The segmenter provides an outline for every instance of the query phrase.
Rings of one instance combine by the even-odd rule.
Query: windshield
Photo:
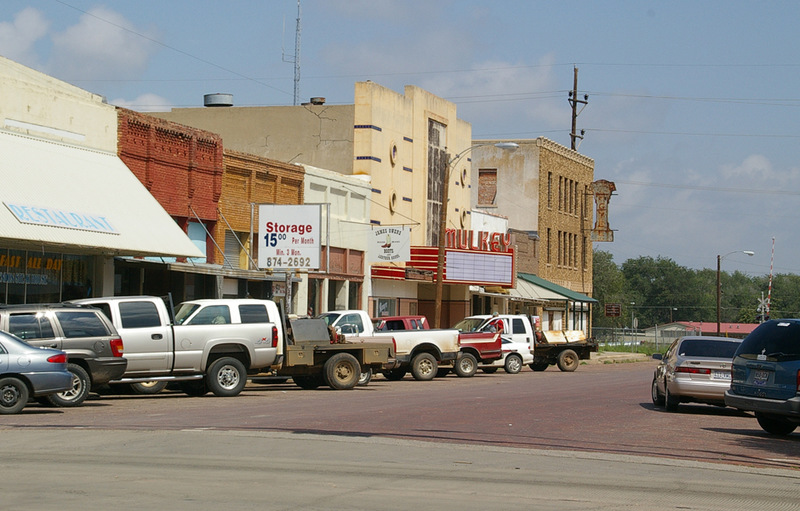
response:
[[[691,357],[714,358],[732,359],[740,343],[734,340],[729,341],[719,340],[706,340],[701,338],[699,339],[685,339],[680,345],[679,350],[680,356]]]
[[[337,320],[341,315],[340,313],[328,312],[329,313],[324,313],[318,316],[317,317],[324,320],[326,323],[326,325],[330,326],[337,321]]]
[[[483,318],[465,318],[454,325],[453,329],[459,330],[461,332],[473,332],[486,320]]]
[[[184,323],[200,306],[198,304],[184,303],[179,306],[179,307],[176,313],[175,318],[175,324],[180,325]]]
[[[785,360],[800,360],[800,320],[771,320],[762,324],[746,337],[736,352],[736,356],[751,360],[770,360],[774,361]]]

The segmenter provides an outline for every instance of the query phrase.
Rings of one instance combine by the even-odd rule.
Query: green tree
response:
[[[593,298],[598,299],[598,304],[595,308],[593,316],[594,327],[608,327],[617,326],[617,318],[605,316],[605,305],[609,303],[621,303],[623,295],[624,283],[624,277],[620,269],[613,260],[613,255],[606,251],[596,250],[593,255]]]

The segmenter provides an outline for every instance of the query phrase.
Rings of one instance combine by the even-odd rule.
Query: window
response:
[[[510,333],[517,334],[525,334],[526,332],[525,326],[521,318],[513,318],[512,325],[512,332]]]
[[[266,306],[262,304],[247,304],[239,306],[239,311],[242,323],[269,323],[269,317],[267,311]]]
[[[54,338],[55,336],[50,320],[41,313],[21,313],[19,314],[11,314],[9,318],[9,333],[10,333],[22,339],[45,339]]]
[[[213,306],[208,306],[202,309],[192,318],[188,324],[195,325],[226,324],[231,324],[230,309],[224,305],[215,305]]]
[[[56,311],[55,315],[61,326],[65,338],[96,337],[110,336],[111,333],[104,322],[95,312],[89,311]]]
[[[122,326],[124,328],[144,328],[161,326],[161,322],[159,314],[155,304],[151,302],[146,302],[120,302],[119,306],[120,310]]]

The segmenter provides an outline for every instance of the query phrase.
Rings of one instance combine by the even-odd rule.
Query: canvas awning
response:
[[[61,250],[84,254],[143,256],[205,257],[136,177],[115,154],[88,149],[7,132],[0,131],[0,173],[3,183],[0,187],[0,244],[6,247],[33,250]]]

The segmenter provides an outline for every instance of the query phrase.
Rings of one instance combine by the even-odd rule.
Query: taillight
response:
[[[392,356],[395,356],[397,352],[396,341],[394,337],[392,337],[393,351]]]
[[[53,355],[47,358],[47,362],[52,363],[59,364],[63,364],[67,362],[67,357],[66,353],[60,353],[62,354]]]
[[[683,367],[677,367],[675,372],[679,373],[702,374],[710,374],[712,370],[705,368]]]
[[[800,371],[799,369],[797,373],[796,381],[797,387],[796,385],[797,391],[797,393],[800,393]]]
[[[110,340],[110,345],[113,357],[122,357],[124,351],[123,342],[121,338],[114,338]]]
[[[273,326],[272,329],[272,347],[277,349],[279,341],[278,332],[277,328]]]

